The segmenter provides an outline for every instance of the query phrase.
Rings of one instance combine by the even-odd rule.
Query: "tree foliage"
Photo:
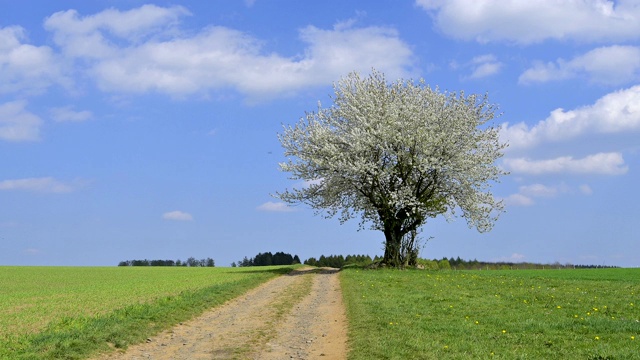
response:
[[[317,259],[311,256],[309,259],[305,260],[304,264],[312,266],[322,267],[326,267],[341,268],[347,265],[352,265],[367,266],[372,264],[374,260],[370,256],[366,255],[347,255],[346,257],[342,255],[332,255],[326,256],[322,255]]]
[[[264,253],[258,253],[254,258],[249,258],[245,257],[237,263],[237,266],[243,267],[254,266],[286,265],[299,264],[300,260],[297,255],[293,256],[291,254],[282,252],[276,252],[274,255],[270,252],[266,252]]]
[[[178,266],[201,267],[215,267],[215,263],[214,259],[210,258],[202,259],[198,260],[192,257],[191,257],[187,259],[187,261],[183,262],[179,259],[175,261],[171,260],[162,260],[158,259],[154,260],[128,260],[120,261],[118,266]]]
[[[494,164],[506,146],[499,142],[498,129],[487,123],[494,118],[496,108],[483,96],[441,92],[426,85],[424,81],[399,80],[389,85],[381,73],[375,71],[364,79],[354,72],[334,85],[333,105],[329,107],[318,106],[318,110],[307,114],[297,124],[285,128],[279,139],[285,150],[286,162],[280,164],[282,170],[290,173],[291,179],[305,181],[307,186],[276,193],[280,199],[291,204],[304,203],[330,217],[338,215],[341,222],[360,216],[362,228],[366,225],[385,234],[384,263],[393,266],[404,266],[417,259],[417,231],[429,218],[444,215],[450,218],[459,214],[472,226],[482,232],[490,230],[502,208],[502,203],[495,200],[489,190],[490,184],[505,173]]]

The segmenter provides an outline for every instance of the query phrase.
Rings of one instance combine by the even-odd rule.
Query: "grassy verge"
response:
[[[129,269],[117,268],[0,268],[0,284],[8,283],[6,276],[7,271],[13,275],[13,289],[0,295],[0,304],[14,304],[22,300],[24,304],[42,304],[51,311],[47,315],[46,324],[28,332],[4,333],[0,341],[0,359],[81,359],[101,351],[107,351],[110,347],[120,348],[143,341],[149,336],[195,316],[210,308],[239,295],[267,280],[291,270],[285,266],[264,268],[226,268],[176,269],[160,268]],[[14,307],[0,313],[0,325],[9,319],[23,323],[27,329],[38,308],[32,306]],[[68,315],[68,308],[77,309],[77,315]],[[38,282],[42,282],[38,291]],[[63,310],[56,312],[57,307]],[[95,275],[91,278],[87,273]]]
[[[342,286],[347,307],[351,351],[349,359],[621,359],[640,359],[640,269],[584,270],[481,271],[445,271],[441,272],[349,269],[341,273]]]

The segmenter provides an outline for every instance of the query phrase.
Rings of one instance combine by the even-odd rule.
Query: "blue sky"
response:
[[[306,258],[323,254],[382,254],[383,233],[358,229],[357,221],[340,225],[337,219],[325,219],[304,206],[288,208],[269,195],[295,185],[277,166],[284,158],[276,134],[322,102],[328,106],[333,83],[353,70],[366,74],[374,67],[390,78],[422,78],[443,90],[487,93],[503,114],[494,121],[501,129],[501,139],[511,144],[499,165],[512,173],[492,188],[495,196],[504,199],[507,211],[488,234],[469,229],[463,220],[434,219],[424,226],[423,237],[430,237],[421,253],[426,258],[458,257],[477,260],[640,266],[639,218],[640,73],[640,1],[502,1],[428,0],[406,1],[193,1],[148,3],[134,0],[108,1],[0,1],[0,7],[0,265],[114,265],[128,259],[215,258],[218,267],[264,251],[285,251]]]

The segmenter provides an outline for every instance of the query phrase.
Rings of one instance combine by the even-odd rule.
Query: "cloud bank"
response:
[[[511,172],[518,174],[523,174],[536,175],[554,173],[589,174],[612,175],[620,175],[625,174],[628,170],[628,166],[625,166],[623,157],[621,153],[614,152],[612,153],[601,153],[590,155],[580,159],[575,159],[570,156],[566,156],[545,160],[531,160],[523,158],[506,158],[503,163],[504,167]]]
[[[563,109],[556,109],[544,120],[531,127],[522,122],[515,125],[503,124],[500,133],[501,139],[509,142],[511,149],[528,148],[544,142],[555,142],[570,139],[589,134],[619,133],[640,130],[640,84],[630,88],[610,93],[597,100],[594,104],[567,111]]]
[[[636,40],[640,38],[640,8],[635,1],[615,1],[597,0],[571,1],[534,1],[506,0],[498,2],[490,0],[478,0],[471,2],[464,0],[417,0],[416,4],[432,16],[435,27],[444,34],[457,39],[474,40],[481,43],[496,42],[510,42],[522,44],[538,43],[548,39],[588,42],[623,41]]]
[[[553,81],[558,81],[580,77],[584,77],[591,82],[607,85],[617,85],[637,82],[640,78],[640,47],[614,45],[606,47],[600,47],[569,60],[559,59],[554,62],[543,63],[537,60],[532,68],[526,70],[519,78],[519,83],[524,84],[541,83]]]
[[[81,15],[75,10],[57,12],[45,20],[44,27],[53,34],[54,43],[61,49],[62,56],[88,75],[103,92],[140,93],[156,92],[178,97],[229,88],[251,98],[283,96],[309,86],[326,85],[352,71],[368,72],[373,67],[388,74],[391,78],[407,75],[413,63],[412,52],[407,44],[402,41],[395,29],[387,27],[354,27],[352,22],[339,23],[329,30],[308,26],[299,30],[299,37],[307,46],[300,54],[290,57],[271,52],[263,48],[263,41],[239,30],[220,26],[210,26],[192,34],[183,33],[179,27],[181,19],[191,14],[181,6],[167,7],[146,5],[127,11],[111,9],[91,15]],[[15,35],[14,46],[22,46]]]

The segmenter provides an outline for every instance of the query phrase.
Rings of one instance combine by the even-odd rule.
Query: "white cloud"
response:
[[[302,53],[292,58],[265,51],[260,40],[238,30],[217,26],[208,27],[193,35],[180,34],[176,26],[187,12],[183,7],[162,8],[150,5],[124,12],[107,10],[94,15],[81,17],[73,10],[54,14],[45,21],[45,27],[53,32],[56,43],[63,48],[66,55],[83,60],[100,88],[107,91],[135,93],[160,92],[175,96],[182,96],[229,88],[234,89],[252,98],[286,95],[304,87],[329,84],[350,71],[368,72],[373,67],[393,78],[405,75],[413,61],[411,49],[400,39],[396,29],[380,27],[354,28],[351,22],[341,23],[329,31],[310,26],[300,30],[299,37],[308,45]],[[117,41],[110,41],[115,36]]]
[[[166,220],[179,221],[193,221],[193,218],[191,214],[185,212],[179,211],[170,211],[172,212],[167,212],[162,215],[162,218]]]
[[[472,79],[477,79],[486,77],[491,76],[496,74],[502,69],[503,63],[499,62],[495,56],[491,54],[479,56],[473,58],[470,65],[473,70],[469,78]]]
[[[524,123],[519,123],[511,126],[507,123],[503,124],[500,131],[501,140],[509,143],[511,149],[532,147],[542,142],[551,141],[559,141],[577,137],[583,135],[596,133],[620,133],[640,130],[640,84],[630,88],[610,93],[597,100],[594,104],[567,111],[560,109],[553,110],[548,118],[531,127]]]
[[[519,187],[518,192],[503,199],[507,206],[530,206],[535,204],[535,198],[554,198],[567,193],[573,192],[572,189],[563,183],[558,185],[550,186],[537,183],[538,184],[524,185]],[[587,196],[582,187],[579,187],[580,191]]]
[[[545,160],[531,160],[523,158],[508,158],[504,159],[503,164],[506,169],[514,173],[537,175],[553,173],[595,174],[608,175],[619,175],[627,173],[628,169],[621,154],[616,152],[610,153],[600,153],[588,156],[581,159],[575,159],[570,156],[566,156]]]
[[[17,142],[22,141],[34,141],[39,139],[40,129],[42,121],[39,117],[31,113],[25,109],[27,102],[20,100],[1,104],[0,105],[0,140]]]
[[[504,203],[508,206],[529,206],[534,204],[534,200],[532,198],[519,193],[518,193],[510,195],[506,198],[503,199]]]
[[[15,26],[0,28],[0,94],[5,93],[18,92],[39,93],[54,83],[66,84],[68,81],[62,74],[60,63],[50,47],[43,46],[39,47],[23,43],[26,37],[23,28]]]
[[[551,0],[532,1],[510,0],[497,1],[489,0],[476,0],[472,2],[465,0],[416,0],[416,4],[430,13],[433,17],[435,26],[446,35],[461,39],[483,42],[505,41],[526,44],[540,42],[546,39],[573,40],[584,42],[621,41],[636,40],[640,38],[640,8],[635,1],[619,1],[593,0],[579,1],[563,0],[559,1]]]
[[[73,191],[73,187],[70,185],[59,181],[51,177],[44,177],[40,178],[29,178],[8,180],[0,181],[0,190],[9,191],[25,191],[45,193],[68,193]]]
[[[117,55],[118,48],[117,43],[123,40],[128,41],[132,44],[137,44],[145,40],[170,35],[181,18],[190,14],[185,8],[178,6],[165,8],[152,5],[145,5],[126,11],[121,11],[114,9],[108,9],[93,15],[81,16],[74,10],[61,11],[53,14],[44,21],[44,28],[54,33],[54,41],[64,49],[66,56],[86,58],[101,58]]]
[[[640,79],[640,47],[630,46],[617,46],[601,47],[590,51],[569,61],[559,59],[555,62],[544,63],[536,62],[533,67],[525,71],[519,78],[519,82],[526,84],[537,82],[559,81],[584,75],[593,82],[609,85],[615,85],[636,82]]]
[[[257,210],[271,212],[291,212],[295,211],[295,209],[282,202],[267,202],[257,207]]]
[[[562,185],[558,186],[548,186],[541,184],[532,184],[532,185],[519,186],[519,192],[511,195],[504,199],[506,205],[511,206],[529,206],[535,204],[534,198],[543,197],[556,197],[559,193],[568,191],[567,190],[566,186]]]
[[[504,256],[497,259],[494,259],[495,262],[522,262],[526,257],[525,255],[517,253],[514,253],[507,257]]]
[[[50,114],[54,121],[59,122],[80,122],[85,121],[92,118],[93,114],[89,111],[75,111],[72,106],[66,106],[64,107],[58,107],[50,109]]]
[[[581,185],[579,187],[580,192],[584,194],[585,195],[590,195],[594,192],[593,191],[589,185],[585,184]]]
[[[520,193],[532,197],[554,197],[560,193],[566,191],[566,186],[558,186],[552,187],[541,184],[531,184],[533,185],[520,186]]]

